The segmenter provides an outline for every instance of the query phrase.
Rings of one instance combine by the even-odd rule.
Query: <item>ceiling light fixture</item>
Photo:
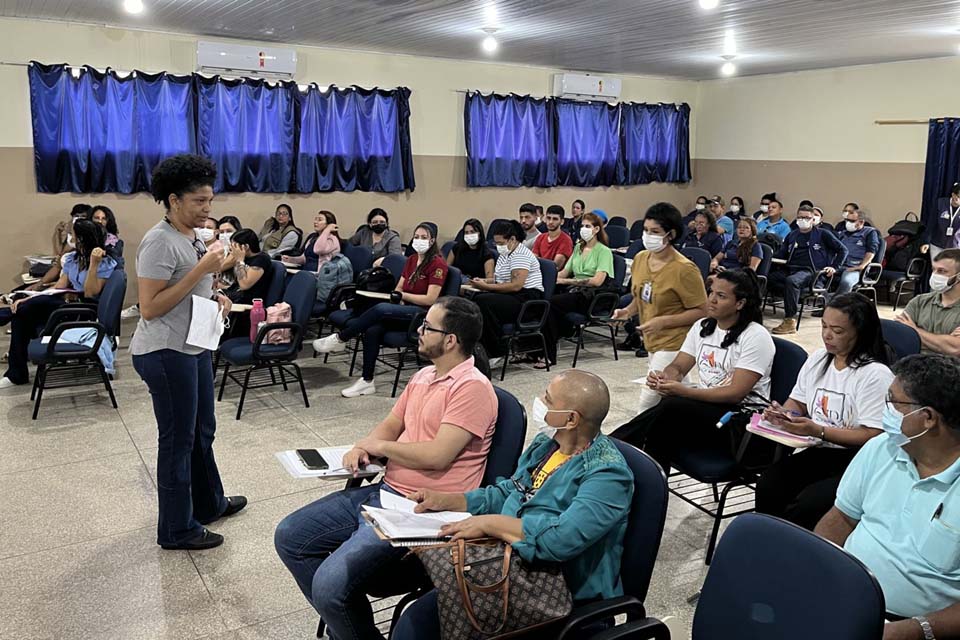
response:
[[[498,48],[498,41],[491,35],[489,35],[483,39],[482,43],[482,47],[485,52],[490,53],[495,52]]]
[[[731,62],[726,62],[721,66],[720,71],[722,75],[727,76],[733,76],[736,72],[736,66]]]
[[[723,46],[723,56],[725,59],[729,60],[737,55],[737,46],[734,32],[731,28],[725,31]]]
[[[702,9],[707,10],[711,10],[717,8],[719,4],[719,0],[699,0],[699,4]]]
[[[144,9],[144,5],[142,0],[123,0],[123,7],[125,11],[131,14],[138,14],[142,13]]]

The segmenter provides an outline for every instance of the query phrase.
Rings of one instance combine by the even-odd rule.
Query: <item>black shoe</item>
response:
[[[227,498],[228,505],[224,512],[217,517],[206,520],[199,520],[200,524],[207,525],[221,518],[228,517],[235,514],[245,508],[247,504],[247,500],[245,496],[231,496]]]
[[[617,350],[622,350],[627,351],[636,350],[640,345],[639,337],[635,332],[626,338],[623,342],[617,345]]]
[[[161,544],[160,546],[166,550],[203,550],[213,548],[221,545],[224,541],[223,536],[204,528],[202,533],[181,543],[168,545]]]
[[[639,358],[643,358],[648,357],[648,353],[645,348],[640,347],[642,348],[637,349],[635,353],[635,356]]]
[[[822,309],[817,309],[812,312],[810,316],[817,318],[822,318],[824,314],[824,309],[820,308]]]

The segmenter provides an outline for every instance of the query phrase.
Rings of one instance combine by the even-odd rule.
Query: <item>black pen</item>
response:
[[[944,507],[944,503],[942,502],[941,502],[932,517],[931,520],[932,521],[940,518],[941,515]]]

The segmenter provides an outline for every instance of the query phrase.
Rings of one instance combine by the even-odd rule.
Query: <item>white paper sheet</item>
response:
[[[457,522],[471,516],[466,512],[445,511],[435,512],[415,513],[416,502],[381,489],[380,494],[381,507],[387,510],[410,514],[435,520],[445,523]]]
[[[192,310],[190,327],[186,340],[186,344],[208,350],[215,351],[219,346],[220,338],[223,332],[223,324],[218,301],[193,295],[192,300]]]
[[[327,480],[347,479],[353,477],[352,473],[342,469],[342,457],[351,447],[329,447],[329,448],[316,449],[328,464],[328,470],[312,470],[305,467],[297,454],[295,450],[277,452],[275,456],[287,472],[293,477],[298,479],[305,478],[319,478]],[[359,473],[357,477],[366,477],[378,474],[384,470],[380,464],[369,464],[363,471]]]

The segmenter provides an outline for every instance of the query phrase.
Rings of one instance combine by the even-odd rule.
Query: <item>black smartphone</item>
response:
[[[298,449],[295,451],[307,469],[312,470],[324,470],[328,469],[328,465],[317,449]]]

